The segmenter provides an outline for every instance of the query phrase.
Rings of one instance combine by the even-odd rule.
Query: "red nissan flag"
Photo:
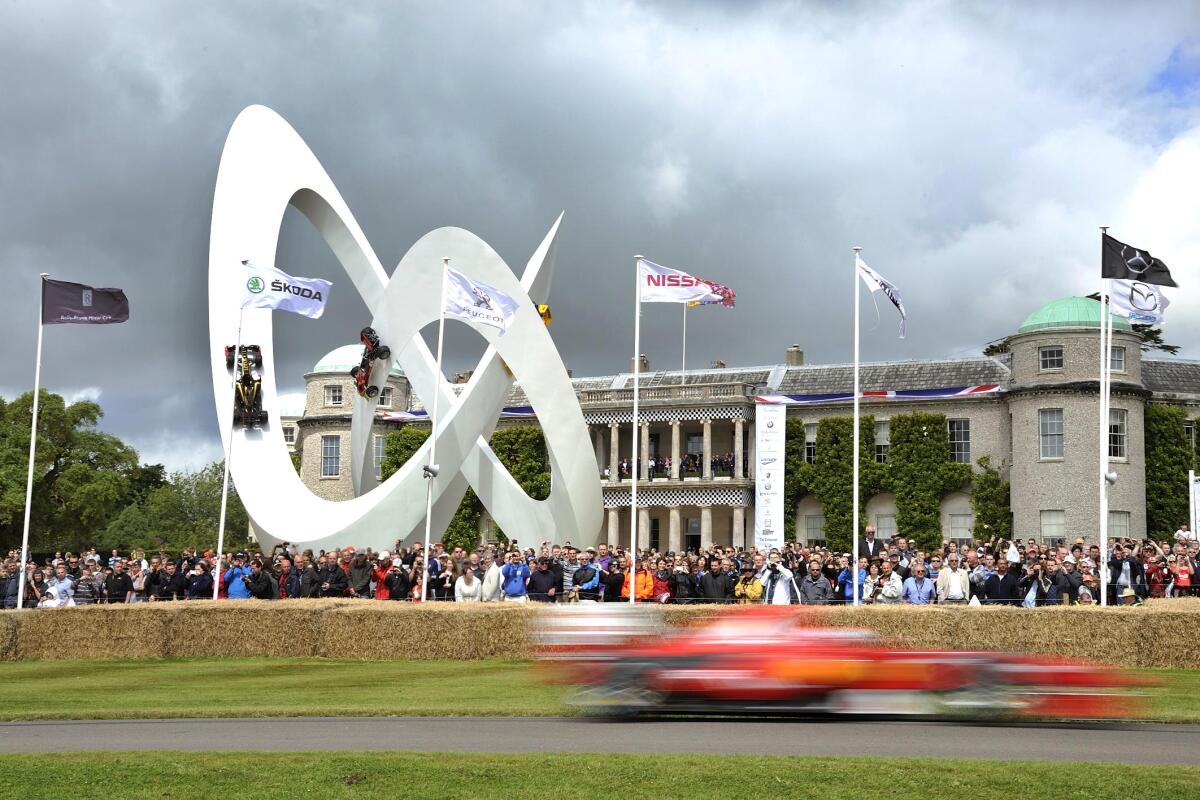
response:
[[[130,313],[128,300],[122,289],[113,288],[96,288],[77,283],[53,280],[46,278],[42,280],[42,324],[110,324],[128,321]]]

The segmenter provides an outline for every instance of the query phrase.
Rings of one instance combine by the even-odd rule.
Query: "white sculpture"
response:
[[[303,547],[326,548],[345,545],[389,547],[398,539],[413,540],[423,531],[426,485],[420,469],[430,442],[384,484],[364,492],[372,473],[370,436],[376,401],[355,396],[350,459],[356,498],[343,502],[324,501],[305,488],[291,463],[279,425],[270,310],[245,309],[241,342],[263,348],[262,401],[272,420],[262,429],[237,429],[230,440],[233,396],[222,347],[235,341],[241,297],[241,261],[274,264],[280,224],[288,204],[305,215],[325,239],[373,315],[372,324],[428,407],[440,391],[437,447],[440,474],[433,480],[435,537],[444,531],[469,484],[500,526],[524,541],[548,539],[586,545],[598,540],[602,513],[600,488],[587,427],[564,366],[534,305],[548,296],[559,217],[531,259],[520,282],[488,244],[462,228],[440,228],[424,236],[408,251],[390,280],[330,178],[297,133],[278,115],[263,106],[250,106],[237,117],[227,139],[217,176],[210,241],[209,302],[211,364],[217,412],[233,481],[265,547],[284,540]],[[479,331],[490,344],[461,395],[454,393],[419,334],[420,327],[438,318],[442,257],[461,270],[518,298],[527,297],[505,336]],[[511,383],[505,364],[521,385],[538,415],[549,453],[553,490],[545,502],[530,499],[487,447]],[[372,382],[381,387],[389,366],[373,371]]]

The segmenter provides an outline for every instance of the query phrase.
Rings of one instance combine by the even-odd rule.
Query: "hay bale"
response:
[[[911,649],[924,649],[944,647],[946,642],[950,641],[959,609],[951,609],[932,606],[919,608],[888,605],[873,605],[856,607],[838,606],[830,607],[821,615],[823,624],[836,627],[866,628],[878,632],[885,641],[894,646]]]
[[[20,660],[39,659],[57,660],[68,659],[141,659],[165,657],[174,613],[180,604],[101,605],[51,609],[32,609],[19,612],[15,617],[17,623],[15,657]]]
[[[418,660],[443,659],[475,660],[489,658],[523,659],[531,656],[530,623],[535,610],[525,604],[507,603],[491,603],[481,604],[377,602],[360,601],[328,611],[322,616],[317,654],[324,657],[365,660],[413,659]]]
[[[290,601],[279,603],[254,600],[228,601],[209,601],[188,602],[180,604],[173,618],[168,655],[172,657],[246,656],[261,657],[316,656],[319,638],[320,618],[330,609],[347,601]]]
[[[0,614],[0,661],[11,661],[17,659],[16,648],[17,623],[16,614],[10,613]]]
[[[1200,669],[1200,640],[1195,636],[1200,615],[1193,611],[1177,611],[1170,605],[1145,608],[1146,612],[1138,618],[1135,638],[1127,647],[1131,659],[1129,665],[1150,668]],[[1190,599],[1178,602],[1192,602]],[[1164,601],[1169,604],[1177,601]]]

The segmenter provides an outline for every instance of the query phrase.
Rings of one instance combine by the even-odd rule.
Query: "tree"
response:
[[[974,518],[973,535],[978,539],[985,541],[993,537],[1011,539],[1011,526],[1010,483],[1002,478],[1001,469],[991,466],[990,457],[984,456],[977,461],[981,471],[975,475],[971,502]]]
[[[1187,473],[1192,466],[1192,450],[1183,424],[1187,421],[1186,411],[1181,407],[1150,403],[1145,406],[1145,463],[1147,536],[1161,540],[1169,540],[1178,523],[1189,521]]]
[[[405,425],[398,430],[388,434],[385,440],[384,457],[381,463],[381,477],[384,481],[401,468],[420,448],[429,437],[429,429],[409,425]]]
[[[891,417],[889,459],[891,467],[891,484],[896,500],[896,528],[919,548],[927,550],[942,544],[941,501],[949,492],[964,488],[972,478],[971,465],[951,462],[947,423],[944,414],[915,413]]]
[[[826,542],[831,549],[846,551],[852,546],[851,530],[853,519],[852,488],[853,422],[851,417],[832,417],[819,420],[815,463],[810,471],[812,491],[823,507]],[[868,499],[880,491],[886,480],[886,465],[878,464],[874,461],[874,416],[861,415],[859,420],[860,442],[859,498],[860,502],[860,536],[865,528],[865,516],[862,512]]]
[[[813,465],[806,462],[805,457],[806,434],[804,420],[798,417],[788,417],[786,421],[785,446],[785,464],[783,490],[785,512],[784,517],[784,535],[786,541],[796,541],[795,521],[796,510],[800,501],[813,491]]]
[[[136,495],[154,484],[154,467],[139,468],[136,451],[114,436],[96,430],[103,413],[98,403],[82,401],[67,405],[61,395],[42,390],[39,401],[38,433],[29,539],[37,549],[77,549],[92,544],[95,532],[103,529]],[[33,397],[31,392],[0,406],[0,538],[4,547],[19,547],[23,525]]]
[[[154,490],[141,502],[127,506],[107,527],[99,537],[97,544],[101,549],[128,549],[132,548],[159,549],[175,552],[191,545],[200,549],[216,549],[224,466],[224,462],[215,462],[195,472],[186,471],[173,473],[165,484]],[[235,488],[231,483],[228,497],[224,540],[226,551],[247,544],[249,519]]]

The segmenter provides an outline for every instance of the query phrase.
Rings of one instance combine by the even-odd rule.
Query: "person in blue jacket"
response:
[[[528,601],[527,584],[530,577],[530,569],[526,566],[521,552],[510,552],[508,556],[508,562],[502,569],[502,587],[503,599],[507,601],[516,601],[523,602]]]
[[[246,563],[246,553],[236,553],[232,560],[232,566],[224,573],[224,581],[227,597],[231,599],[249,599],[252,595],[246,581],[242,580],[243,576],[252,577],[252,570]]]

